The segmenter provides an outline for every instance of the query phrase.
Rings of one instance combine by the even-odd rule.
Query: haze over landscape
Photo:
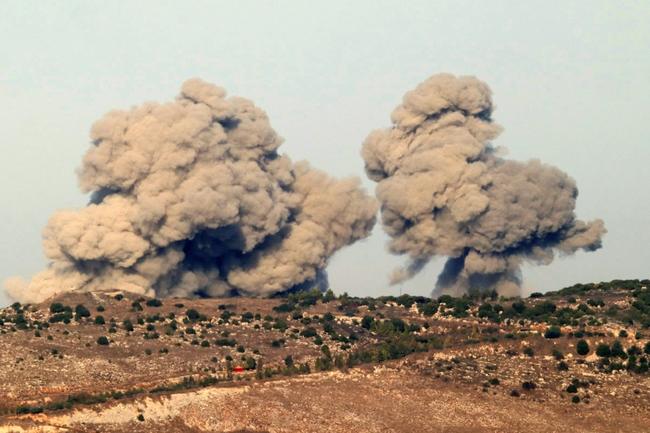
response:
[[[0,433],[350,433],[530,433],[647,433],[650,425],[650,283],[648,276],[650,153],[646,131],[650,93],[650,2],[578,1],[564,3],[499,1],[187,1],[51,2],[0,0],[0,116],[2,120],[0,174]]]
[[[560,9],[540,8],[535,13],[512,2],[470,7],[462,3],[414,4],[407,10],[388,2],[365,19],[370,3],[328,3],[327,8],[288,3],[198,3],[204,13],[160,3],[116,4],[98,9],[82,1],[69,8],[9,2],[4,12],[10,24],[2,30],[0,88],[3,101],[2,187],[0,274],[2,280],[18,274],[28,278],[44,267],[40,233],[54,210],[84,207],[89,197],[78,192],[75,171],[88,147],[90,125],[111,109],[139,105],[143,101],[173,99],[181,82],[197,76],[226,88],[229,94],[247,96],[267,112],[273,128],[285,140],[278,152],[285,152],[295,161],[304,159],[333,177],[359,176],[369,193],[376,187],[364,174],[361,146],[370,130],[390,126],[389,114],[407,91],[437,71],[476,76],[490,85],[497,106],[490,117],[505,128],[494,144],[508,148],[507,158],[522,161],[537,158],[569,174],[578,184],[577,216],[588,221],[602,217],[608,230],[600,250],[554,261],[550,266],[524,267],[523,292],[552,290],[580,281],[595,281],[645,275],[645,249],[650,240],[646,217],[650,212],[649,174],[645,167],[650,152],[644,135],[645,105],[650,96],[646,80],[650,71],[648,9],[642,2],[617,9],[613,3],[573,2]],[[378,223],[370,237],[336,253],[327,269],[332,289],[360,296],[407,293],[429,295],[445,262],[444,256],[434,260],[413,278],[396,286],[388,286],[388,270],[405,264],[405,259],[389,254],[384,247],[388,239]],[[0,305],[9,303],[2,293]]]

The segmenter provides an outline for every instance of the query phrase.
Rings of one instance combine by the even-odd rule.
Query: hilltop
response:
[[[0,431],[116,431],[221,431],[225,432],[366,431],[386,432],[439,431],[470,432],[519,431],[642,431],[650,422],[650,411],[646,403],[650,393],[650,280],[625,280],[572,286],[547,294],[535,293],[527,298],[501,298],[495,293],[471,296],[357,298],[333,293],[303,292],[282,298],[156,299],[120,291],[64,293],[34,306],[15,304],[0,311]]]

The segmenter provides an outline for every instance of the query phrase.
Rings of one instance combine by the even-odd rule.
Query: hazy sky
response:
[[[580,192],[576,213],[583,219],[604,218],[608,231],[601,251],[556,260],[550,267],[524,267],[526,291],[556,289],[576,282],[648,277],[650,250],[650,146],[648,138],[650,85],[650,1],[630,2],[464,1],[258,1],[154,1],[0,1],[0,237],[0,280],[13,275],[29,276],[45,266],[40,237],[49,215],[56,209],[83,206],[88,199],[78,191],[75,171],[89,144],[88,133],[91,123],[112,108],[126,108],[147,100],[165,101],[175,97],[183,80],[197,76],[225,87],[231,95],[245,96],[267,111],[275,129],[286,139],[281,149],[294,160],[306,159],[335,176],[358,175],[370,191],[375,185],[366,179],[359,154],[362,141],[373,128],[389,126],[389,115],[406,91],[437,71],[475,75],[492,86],[497,109],[493,118],[506,129],[495,144],[507,147],[511,158],[522,160],[537,158],[566,170],[577,182]],[[397,294],[401,288],[387,286],[387,273],[405,260],[385,252],[386,237],[378,225],[372,238],[337,253],[328,269],[333,290],[358,295]],[[444,259],[434,260],[418,277],[400,286],[404,292],[429,295]],[[0,293],[0,305],[8,302]]]

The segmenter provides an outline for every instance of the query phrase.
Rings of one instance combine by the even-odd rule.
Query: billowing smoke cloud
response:
[[[574,209],[578,192],[574,180],[558,169],[534,160],[525,163],[504,159],[490,143],[502,129],[491,120],[493,108],[489,86],[475,78],[440,74],[429,78],[404,96],[403,101],[392,113],[393,128],[373,131],[365,141],[362,152],[368,177],[377,182],[376,194],[380,201],[383,225],[390,237],[389,250],[396,254],[407,254],[411,260],[407,267],[394,272],[390,281],[397,283],[410,278],[435,256],[447,256],[448,260],[437,282],[435,293],[460,293],[495,289],[502,294],[517,294],[521,283],[520,265],[526,260],[542,264],[550,264],[556,252],[570,254],[578,250],[592,251],[600,248],[602,235],[606,232],[601,219],[586,223],[575,218]]]
[[[331,255],[344,246],[368,236],[375,222],[377,203],[360,188],[358,179],[336,180],[302,162],[294,165],[286,156],[276,153],[282,141],[271,127],[265,113],[248,100],[236,97],[227,98],[223,89],[197,79],[185,82],[178,100],[164,104],[150,103],[125,111],[111,111],[92,127],[91,135],[94,145],[86,154],[79,174],[81,188],[92,195],[91,203],[85,209],[59,212],[52,216],[44,232],[44,250],[52,264],[28,283],[13,278],[6,282],[10,297],[24,301],[39,301],[57,292],[81,289],[119,289],[160,296],[177,296],[238,294],[260,296],[326,284],[324,270]]]

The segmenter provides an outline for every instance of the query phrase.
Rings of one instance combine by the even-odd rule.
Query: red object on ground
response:
[[[239,373],[244,372],[244,368],[241,366],[235,366],[233,369],[234,372]]]

